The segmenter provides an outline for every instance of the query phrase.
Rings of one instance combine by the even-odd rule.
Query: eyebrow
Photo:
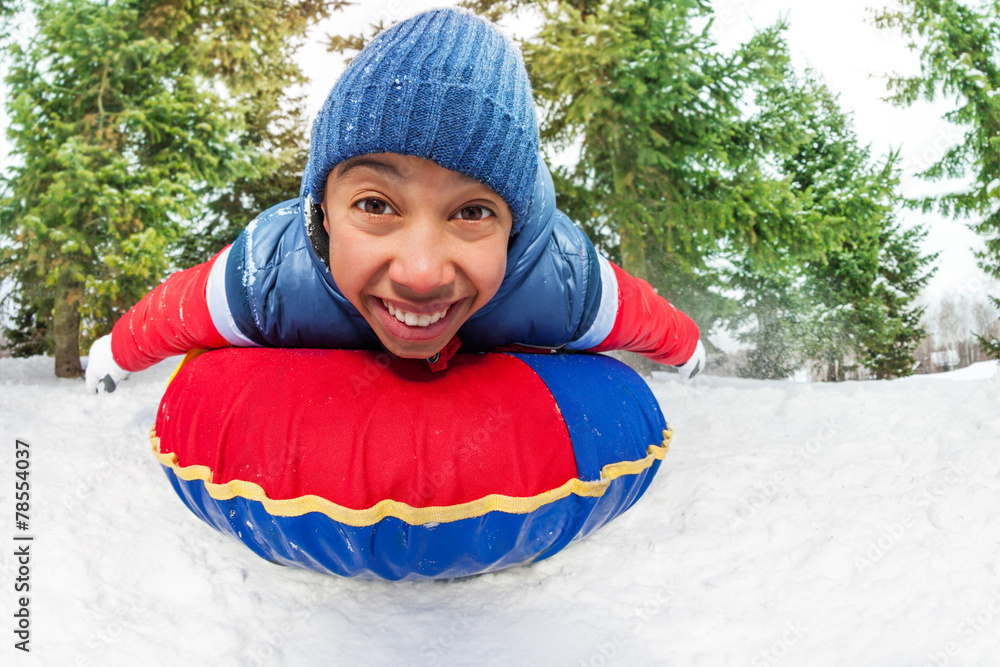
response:
[[[347,160],[339,166],[337,177],[338,180],[342,178],[353,169],[362,167],[366,167],[371,169],[386,177],[396,180],[403,180],[404,176],[394,165],[368,156],[356,156]]]

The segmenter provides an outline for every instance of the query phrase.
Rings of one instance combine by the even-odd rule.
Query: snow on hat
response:
[[[393,26],[374,38],[356,57],[336,83],[313,124],[309,157],[300,190],[314,247],[320,250],[315,233],[323,232],[321,203],[327,177],[334,165],[357,155],[390,152],[430,159],[442,167],[471,177],[490,187],[508,203],[513,217],[512,235],[520,230],[528,211],[537,170],[538,135],[530,83],[519,50],[492,25],[468,11],[453,9],[427,11]]]

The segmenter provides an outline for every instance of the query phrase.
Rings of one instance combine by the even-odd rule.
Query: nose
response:
[[[440,222],[426,218],[409,220],[399,235],[392,261],[389,268],[389,278],[396,284],[420,294],[426,294],[453,283],[455,279],[455,267],[448,254],[448,243]]]

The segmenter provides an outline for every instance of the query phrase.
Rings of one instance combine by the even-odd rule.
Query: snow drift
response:
[[[174,494],[149,448],[148,433],[174,359],[132,377],[114,395],[86,396],[82,382],[52,378],[50,358],[0,359],[1,501],[8,543],[0,560],[5,643],[0,648],[4,665],[451,665],[455,664],[664,665],[992,665],[1000,644],[1000,512],[1000,379],[992,362],[953,373],[885,382],[801,384],[704,377],[685,387],[672,375],[656,375],[650,384],[676,434],[658,477],[638,504],[605,530],[539,564],[452,582],[395,583],[345,580],[268,564],[194,518]],[[14,650],[13,513],[15,437],[31,443],[31,654]]]

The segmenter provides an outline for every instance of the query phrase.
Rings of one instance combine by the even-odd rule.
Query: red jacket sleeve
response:
[[[699,339],[699,329],[691,319],[657,294],[649,283],[630,275],[610,261],[617,284],[617,311],[612,329],[604,341],[590,350],[594,352],[621,349],[639,353],[659,363],[675,366],[685,364],[693,355]]]
[[[195,348],[217,348],[231,345],[219,332],[213,322],[207,299],[208,283],[212,268],[219,254],[207,262],[173,274],[130,309],[114,326],[111,339],[112,355],[122,369],[132,372],[142,370],[170,356],[184,353]]]

